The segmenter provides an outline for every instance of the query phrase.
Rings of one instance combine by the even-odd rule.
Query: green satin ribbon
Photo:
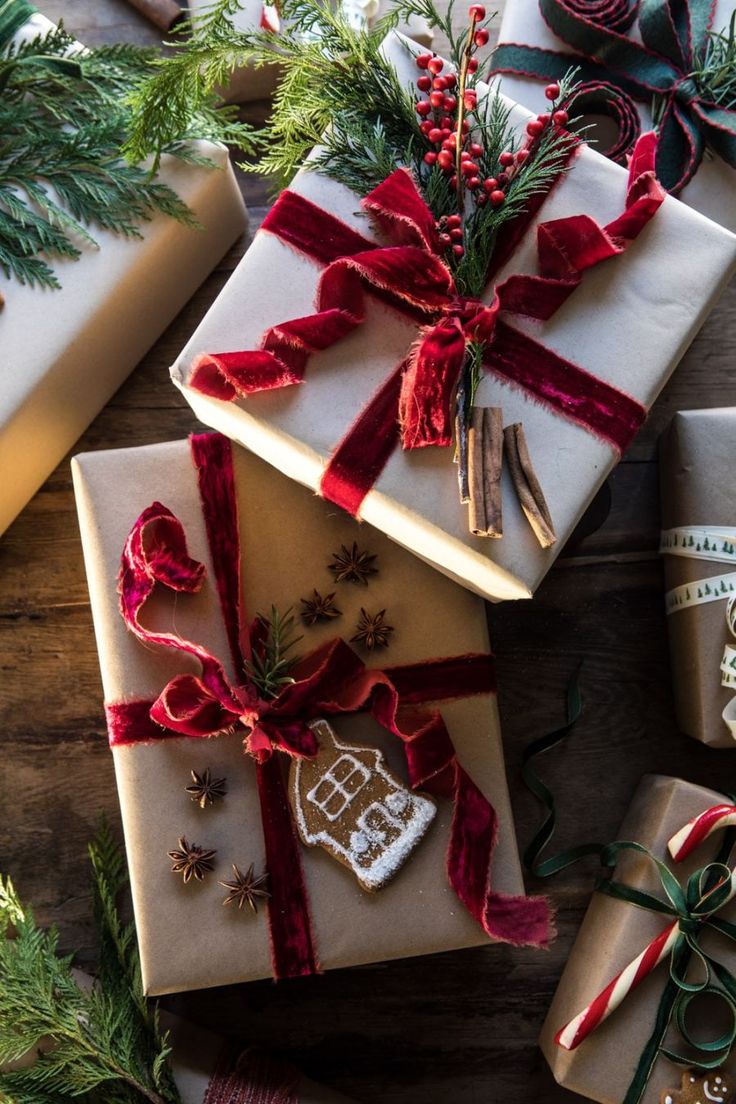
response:
[[[524,865],[536,877],[550,877],[588,855],[596,855],[608,875],[596,879],[595,891],[677,920],[680,930],[670,956],[669,974],[663,988],[651,1033],[644,1046],[622,1104],[640,1104],[655,1062],[661,1055],[679,1065],[705,1070],[717,1069],[725,1062],[736,1042],[736,977],[701,946],[700,937],[708,928],[736,942],[736,925],[716,915],[731,897],[731,869],[727,864],[736,843],[736,828],[727,829],[716,858],[690,875],[684,888],[666,864],[636,841],[617,841],[607,844],[594,843],[577,845],[545,860],[539,859],[556,830],[555,796],[536,774],[531,764],[538,756],[555,748],[571,733],[583,710],[577,671],[571,679],[566,693],[566,721],[561,727],[529,744],[522,758],[522,775],[527,786],[547,810],[542,824],[523,854]],[[688,1014],[696,997],[705,995],[723,1002],[727,1010],[730,1025],[720,1036],[707,1040],[694,1038],[688,1023]],[[623,853],[629,851],[645,856],[654,864],[663,893],[661,898],[609,877]],[[665,1047],[665,1037],[672,1023],[690,1052],[686,1055]],[[698,977],[690,981],[695,964]]]
[[[493,57],[493,72],[557,81],[574,65],[578,79],[586,84],[589,96],[598,88],[614,86],[622,99],[635,99],[658,107],[658,144],[656,168],[658,178],[669,191],[677,192],[689,182],[702,161],[706,142],[715,153],[736,169],[736,112],[713,102],[706,89],[699,88],[693,76],[705,50],[711,29],[712,7],[710,0],[641,0],[640,4],[629,3],[623,17],[616,0],[609,0],[607,11],[597,4],[591,16],[581,0],[539,0],[540,15],[552,30],[575,54],[511,43],[498,45]],[[644,47],[623,34],[637,16]]]
[[[27,56],[17,56],[14,51],[10,51],[8,56],[0,57],[0,92],[1,94],[13,70],[20,66],[30,69],[35,67],[77,78],[82,77],[82,68],[79,62],[73,58],[67,58],[37,53]],[[25,0],[0,0],[0,50],[7,48],[16,34],[38,10]]]

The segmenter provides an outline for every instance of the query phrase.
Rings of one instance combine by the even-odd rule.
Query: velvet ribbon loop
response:
[[[200,673],[174,676],[154,702],[109,703],[106,707],[111,746],[128,745],[178,735],[198,739],[242,729],[244,749],[256,762],[271,893],[268,906],[275,977],[312,973],[318,969],[296,834],[276,752],[299,757],[316,756],[319,746],[309,723],[319,717],[367,711],[404,745],[411,786],[452,798],[454,809],[447,860],[448,880],[457,895],[490,937],[522,945],[546,945],[552,932],[548,904],[544,898],[508,897],[493,890],[490,873],[498,829],[496,813],[460,764],[440,711],[417,706],[495,692],[493,656],[473,653],[380,671],[366,668],[359,656],[341,639],[332,640],[303,657],[290,673],[293,679],[272,700],[262,697],[247,674],[247,657],[258,644],[263,625],[257,620],[247,631],[240,603],[240,554],[232,456],[229,442],[215,434],[192,437],[192,452],[198,472],[203,512],[224,622],[231,645],[236,681],[230,680],[221,661],[202,646],[174,632],[148,630],[140,615],[158,585],[180,593],[196,593],[204,585],[205,566],[190,557],[182,524],[168,508],[156,502],[141,513],[125,543],[119,576],[120,608],[127,627],[143,642],[176,650],[196,660]]]
[[[582,106],[586,111],[613,114],[604,107],[610,96],[605,87],[616,86],[627,117],[631,114],[633,99],[649,104],[654,100],[659,110],[656,173],[666,189],[676,194],[692,179],[702,160],[706,143],[731,166],[736,168],[736,111],[720,106],[699,88],[692,74],[704,54],[716,7],[711,0],[642,0],[641,4],[611,2],[607,0],[539,0],[541,15],[554,34],[573,50],[573,54],[510,43],[499,44],[493,58],[494,72],[545,79],[558,79],[573,66],[578,66],[580,80],[600,89],[598,100],[590,91]],[[625,35],[637,16],[643,46]],[[619,155],[624,133],[620,133],[615,152]]]
[[[188,384],[198,391],[224,401],[302,382],[311,355],[334,345],[363,324],[366,316],[364,292],[371,293],[420,323],[420,335],[408,356],[376,393],[335,451],[321,481],[321,494],[355,514],[399,441],[408,449],[452,443],[453,400],[470,340],[484,346],[484,367],[602,438],[616,450],[623,450],[647,414],[643,407],[628,396],[554,353],[500,319],[502,313],[547,321],[576,289],[587,269],[622,253],[652,218],[665,196],[653,173],[655,142],[652,134],[641,138],[632,157],[625,206],[621,216],[603,228],[586,214],[540,224],[537,234],[539,273],[532,275],[514,274],[494,289],[489,303],[461,296],[439,251],[435,221],[408,170],[397,169],[361,202],[389,244],[379,247],[293,192],[283,192],[262,228],[327,267],[319,280],[316,313],[269,328],[258,350],[199,355],[193,365]]]

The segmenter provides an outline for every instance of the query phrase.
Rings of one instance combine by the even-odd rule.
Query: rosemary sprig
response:
[[[727,109],[734,109],[736,105],[736,10],[731,15],[728,28],[720,32],[711,32],[708,36],[705,49],[692,74],[702,97]]]
[[[72,957],[59,954],[57,931],[38,928],[31,909],[22,904],[10,880],[0,877],[0,1065],[15,1062],[43,1049],[35,1061],[24,1068],[0,1074],[0,1099],[17,1104],[136,1104],[180,1104],[168,1063],[169,1049],[166,1035],[161,1033],[155,1009],[149,1010],[142,993],[133,927],[121,924],[115,899],[127,883],[124,860],[104,824],[90,849],[94,878],[95,920],[101,946],[100,972],[96,985],[89,991],[80,987],[72,972]]]
[[[283,614],[273,605],[268,616],[259,614],[256,620],[255,630],[252,634],[253,644],[251,658],[245,662],[246,674],[266,699],[275,698],[283,687],[294,682],[291,672],[300,657],[293,653],[294,646],[302,639],[302,635],[296,635],[296,618],[291,608]]]

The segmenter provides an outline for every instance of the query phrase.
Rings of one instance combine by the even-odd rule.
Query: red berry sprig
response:
[[[493,206],[500,206],[506,198],[506,188],[522,166],[530,158],[532,148],[549,126],[564,127],[568,121],[568,113],[557,105],[561,93],[560,84],[552,83],[545,88],[545,96],[551,103],[552,111],[541,113],[527,123],[525,143],[516,151],[503,151],[498,158],[502,170],[497,177],[484,182],[484,187],[489,193],[489,200]]]

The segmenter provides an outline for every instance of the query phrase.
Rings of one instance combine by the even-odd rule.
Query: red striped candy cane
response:
[[[716,831],[736,824],[736,806],[729,804],[719,804],[708,809],[690,821],[669,840],[668,848],[675,862],[683,861],[687,857],[705,840]]]
[[[555,1040],[558,1045],[568,1050],[573,1050],[614,1011],[630,991],[636,987],[671,952],[679,932],[679,922],[675,921],[650,942],[646,948],[615,977],[589,1005],[557,1033]]]

